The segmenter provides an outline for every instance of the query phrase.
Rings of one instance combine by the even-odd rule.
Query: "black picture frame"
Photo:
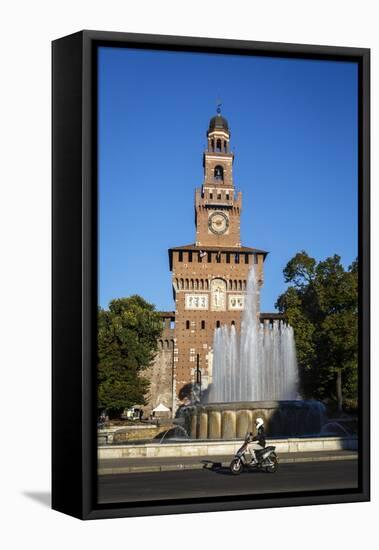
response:
[[[52,86],[53,102],[52,143],[53,217],[52,316],[53,320],[52,391],[52,508],[81,519],[89,519],[243,509],[368,501],[370,497],[370,195],[370,49],[307,45],[94,31],[86,30],[54,41],[52,45]],[[359,159],[358,163],[359,181],[359,283],[360,289],[359,312],[359,348],[360,370],[359,393],[359,488],[343,490],[213,498],[188,499],[142,503],[99,505],[96,498],[97,473],[96,400],[96,374],[97,250],[97,75],[96,50],[101,45],[150,49],[345,61],[356,61],[359,68]]]

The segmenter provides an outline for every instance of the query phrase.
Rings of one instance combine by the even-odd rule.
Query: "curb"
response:
[[[212,465],[210,466],[205,462],[201,462],[182,464],[184,463],[144,466],[128,466],[112,468],[98,468],[98,475],[130,474],[135,473],[165,472],[190,470],[211,469],[222,467],[229,467],[229,462],[218,462],[210,461]],[[356,452],[355,454],[337,455],[333,455],[308,457],[288,458],[279,459],[280,464],[315,462],[357,460],[358,456]]]

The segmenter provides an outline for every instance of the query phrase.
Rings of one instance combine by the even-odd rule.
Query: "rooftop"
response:
[[[258,253],[266,255],[268,254],[268,252],[260,249],[250,247],[242,246],[238,247],[224,246],[220,247],[204,246],[199,246],[195,244],[189,244],[181,246],[170,248],[168,252],[173,251],[187,250],[198,251],[231,252],[236,253],[241,252],[254,253]]]
[[[233,253],[236,254],[241,253],[254,254],[252,253],[260,254],[264,255],[264,259],[267,256],[268,252],[260,249],[242,246],[238,247],[223,246],[223,247],[202,246],[198,246],[195,244],[190,244],[168,249],[169,255],[170,266],[170,270],[172,270],[172,255],[173,251],[189,251],[198,252],[202,251],[207,252]]]

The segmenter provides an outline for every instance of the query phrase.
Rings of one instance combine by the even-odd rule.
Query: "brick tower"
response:
[[[169,249],[169,256],[176,310],[175,312],[173,382],[173,411],[181,404],[193,399],[194,389],[205,392],[212,379],[213,340],[215,328],[225,324],[229,325],[234,324],[239,331],[246,292],[248,272],[254,262],[261,285],[263,281],[263,263],[267,254],[264,250],[241,246],[240,219],[242,207],[242,192],[236,193],[233,178],[234,155],[230,150],[230,139],[231,135],[228,123],[218,108],[217,115],[211,118],[207,134],[207,148],[203,156],[204,178],[203,185],[195,191],[195,216],[196,236],[195,243]]]

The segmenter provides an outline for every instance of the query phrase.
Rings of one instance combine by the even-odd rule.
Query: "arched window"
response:
[[[223,181],[224,179],[224,171],[222,166],[221,165],[217,165],[214,170],[214,176],[215,180],[219,181]]]
[[[214,151],[215,145],[214,139],[211,139],[211,150]]]
[[[188,330],[190,327],[190,322],[188,319],[186,322],[186,329]]]
[[[216,328],[220,328],[220,326],[221,324],[219,320],[217,320],[216,323]]]
[[[227,143],[224,139],[224,152],[227,152]]]
[[[221,139],[217,139],[216,144],[216,152],[222,152],[222,148]]]

